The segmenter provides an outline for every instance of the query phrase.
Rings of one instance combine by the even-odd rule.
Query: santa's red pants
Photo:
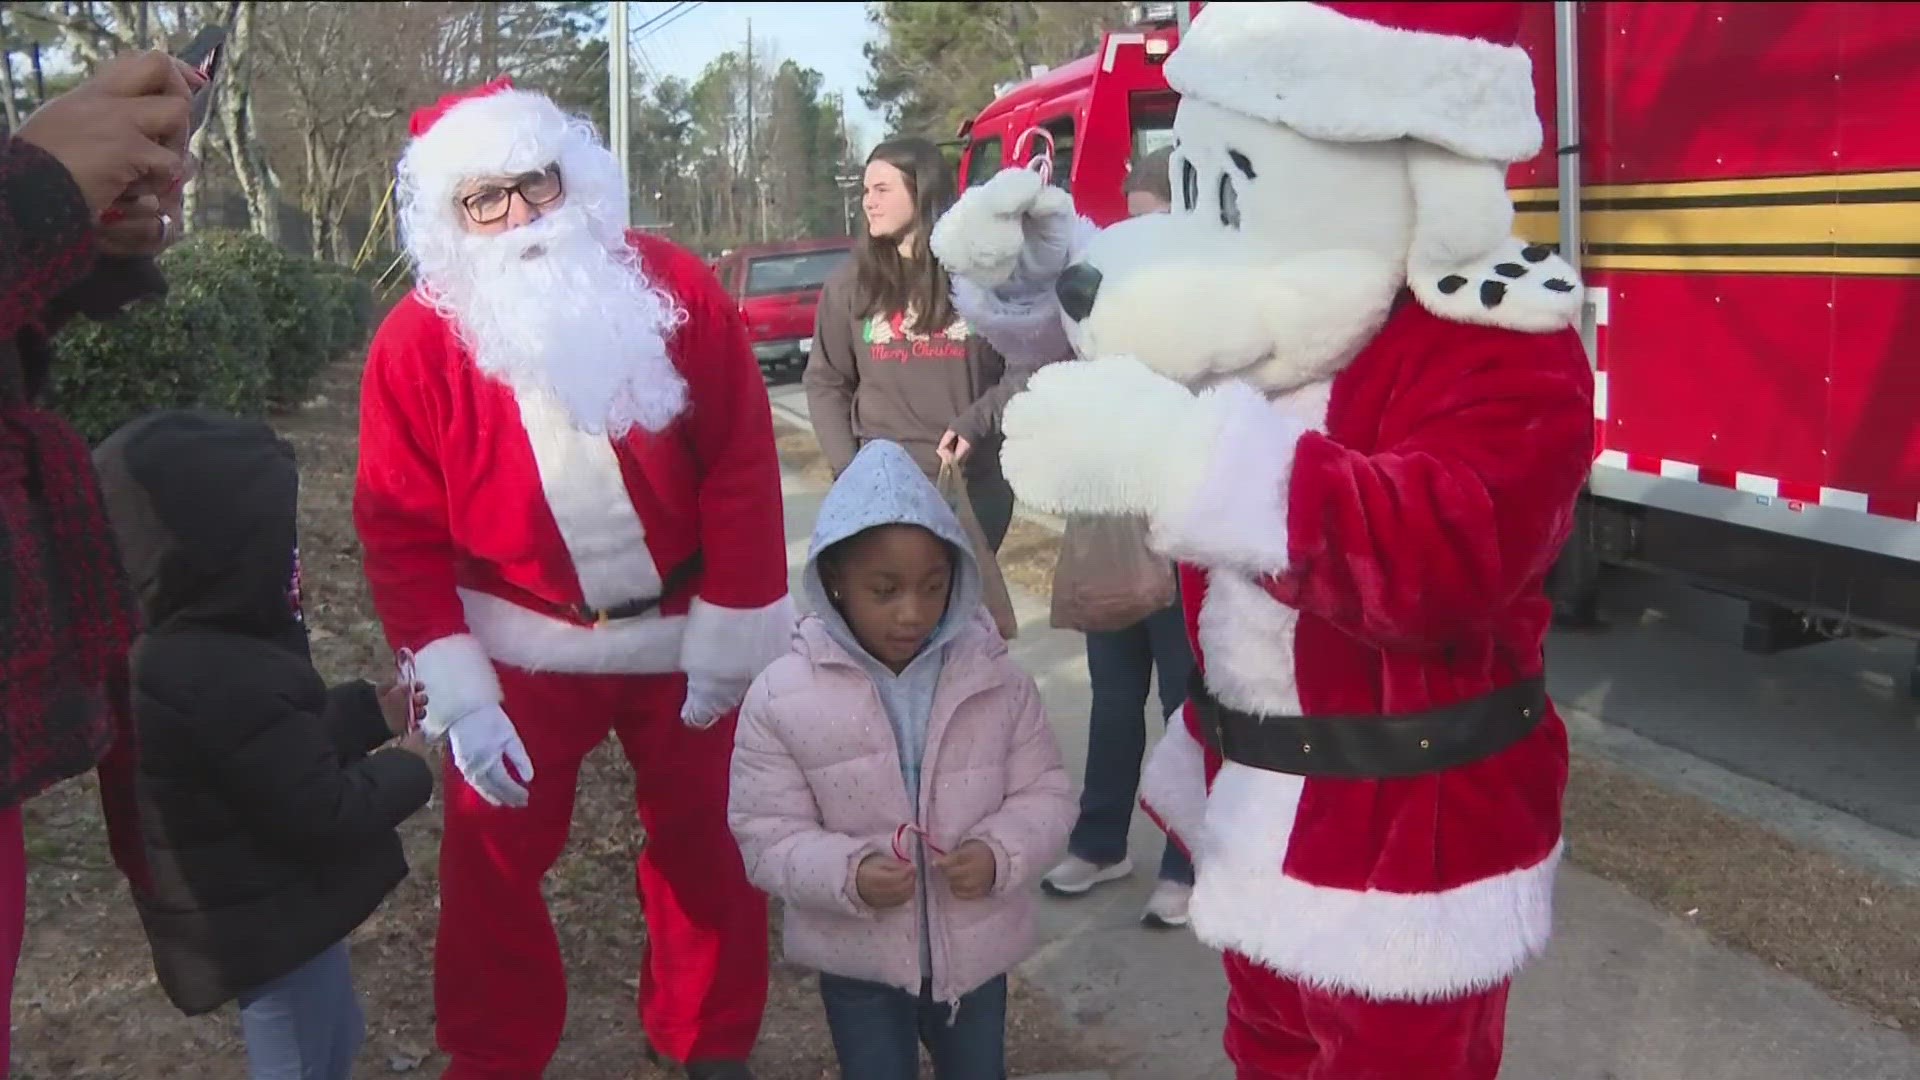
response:
[[[729,765],[736,719],[731,715],[707,731],[690,730],[678,718],[686,682],[679,676],[534,675],[502,668],[505,704],[535,767],[529,804],[521,809],[490,807],[462,780],[450,760],[445,769],[446,811],[440,863],[441,913],[434,965],[438,1041],[453,1059],[443,1080],[538,1080],[561,1040],[568,993],[558,941],[541,893],[541,880],[566,845],[581,760],[614,731],[635,773],[639,821],[646,835],[637,865],[637,884],[649,941],[639,974],[639,1014],[647,1038],[660,1053],[677,1061],[745,1059],[757,1038],[768,988],[768,916],[765,896],[751,886],[726,821]]]
[[[1508,983],[1475,995],[1437,1002],[1376,1001],[1310,989],[1242,956],[1230,952],[1224,957],[1230,990],[1224,1046],[1240,1080],[1494,1080],[1501,1062]]]

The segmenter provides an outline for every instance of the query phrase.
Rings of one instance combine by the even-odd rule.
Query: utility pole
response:
[[[745,67],[746,121],[746,167],[749,189],[749,206],[759,208],[755,126],[754,93],[755,75],[751,18],[746,21]],[[749,237],[764,231],[764,215],[760,214],[762,229],[756,231],[751,224],[747,230]]]
[[[844,91],[837,93],[841,147],[835,167],[835,182],[841,193],[843,206],[843,222],[844,234],[849,237],[853,236],[852,192],[862,179],[859,174],[846,172],[853,165],[854,151],[850,139],[845,102]]]
[[[628,4],[623,0],[617,0],[610,4],[608,65],[609,71],[609,135],[611,148],[618,161],[623,183],[622,226],[630,226],[632,221],[630,159],[629,88],[629,57]]]

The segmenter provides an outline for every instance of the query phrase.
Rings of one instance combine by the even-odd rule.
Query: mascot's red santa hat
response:
[[[1548,614],[1541,583],[1566,535],[1592,456],[1592,374],[1575,332],[1581,294],[1576,272],[1549,249],[1514,239],[1506,170],[1541,147],[1531,60],[1516,44],[1522,3],[1280,3],[1208,4],[1165,65],[1179,103],[1170,176],[1175,212],[1129,219],[1097,233],[1075,218],[1067,196],[1014,169],[967,193],[935,228],[933,249],[956,279],[956,304],[980,333],[1008,348],[1063,333],[1086,361],[1042,368],[1006,411],[1003,465],[1021,501],[1058,514],[1138,514],[1151,520],[1155,544],[1183,563],[1183,597],[1205,675],[1194,696],[1210,716],[1251,716],[1250,730],[1332,733],[1273,747],[1259,765],[1222,753],[1219,728],[1192,705],[1155,750],[1141,785],[1150,810],[1196,857],[1191,923],[1202,939],[1297,987],[1392,1001],[1449,1001],[1500,988],[1548,939],[1566,761],[1565,731],[1538,689]],[[1458,764],[1423,769],[1421,756],[1447,740],[1418,737],[1386,757],[1357,752],[1369,740],[1420,727],[1486,734]],[[1439,1065],[1375,1072],[1349,1064],[1326,1075],[1455,1076]],[[1234,991],[1274,999],[1249,974]]]

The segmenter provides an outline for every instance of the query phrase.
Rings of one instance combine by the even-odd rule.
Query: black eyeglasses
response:
[[[542,172],[521,177],[515,184],[502,187],[485,187],[460,199],[462,207],[474,223],[484,225],[498,222],[508,214],[513,195],[518,194],[529,206],[540,207],[552,204],[564,194],[564,187],[558,166],[550,166]]]

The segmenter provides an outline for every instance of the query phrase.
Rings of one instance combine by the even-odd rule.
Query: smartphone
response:
[[[194,67],[207,81],[194,93],[191,108],[191,131],[197,131],[204,122],[208,113],[213,89],[223,60],[227,34],[225,26],[214,25],[203,28],[176,57]]]

